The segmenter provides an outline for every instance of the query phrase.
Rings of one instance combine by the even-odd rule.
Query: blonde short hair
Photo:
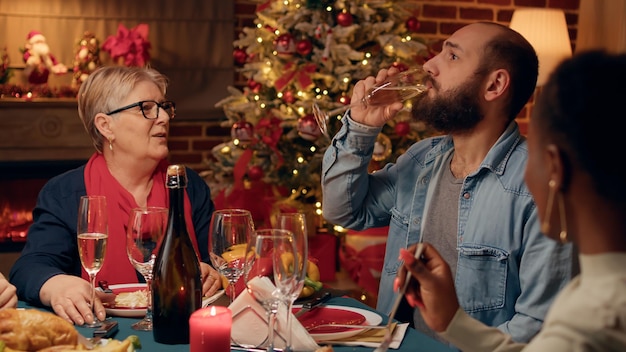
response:
[[[138,83],[146,81],[154,83],[160,90],[164,97],[165,96],[168,83],[168,79],[163,75],[152,68],[146,67],[104,66],[91,73],[85,82],[81,84],[77,97],[78,105],[78,114],[85,128],[91,139],[96,151],[102,153],[104,138],[95,126],[95,116],[99,113],[106,113],[120,107],[126,96],[135,88]]]

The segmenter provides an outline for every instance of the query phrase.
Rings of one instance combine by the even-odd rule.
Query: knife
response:
[[[301,309],[296,313],[295,312],[295,317],[297,318],[310,311],[318,307],[322,304],[329,300],[332,297],[330,292],[326,292],[321,296],[305,303],[303,304]]]

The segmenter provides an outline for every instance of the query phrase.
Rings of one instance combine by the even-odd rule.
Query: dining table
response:
[[[131,328],[131,325],[142,318],[138,318],[114,316],[107,319],[117,320],[119,331],[112,337],[119,340],[123,340],[129,336],[134,335],[138,336],[142,346],[140,351],[145,352],[180,352],[189,351],[189,345],[185,344],[169,345],[156,342],[151,331],[138,331]],[[421,351],[436,352],[451,352],[456,350],[414,329],[409,327],[398,349],[390,349],[389,352],[417,352]],[[333,295],[325,304],[365,309],[380,315],[382,319],[381,325],[387,324],[388,318],[383,314],[354,298],[346,296],[339,296]],[[373,352],[373,347],[355,346],[332,345],[334,352]],[[93,333],[93,329],[76,326],[77,331],[85,337],[91,337]],[[265,351],[262,349],[249,349],[232,347],[231,351]],[[220,305],[228,305],[225,295],[224,299],[218,300],[211,304]],[[34,308],[21,301],[18,304],[18,308]],[[35,308],[43,310],[45,308]]]

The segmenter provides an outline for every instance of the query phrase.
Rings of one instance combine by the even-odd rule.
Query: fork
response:
[[[387,324],[385,327],[387,330],[384,338],[382,342],[373,352],[386,352],[391,344],[393,336],[391,326],[392,328],[393,321],[402,299],[406,291],[411,278],[411,275],[408,273],[402,286],[398,292],[391,311],[389,315]],[[418,243],[414,256],[415,258],[419,259],[424,249],[423,243]]]
[[[316,325],[306,329],[309,331],[321,328],[330,328],[334,327],[341,328],[355,328],[376,329],[384,329],[388,327],[385,325],[363,325],[341,324],[336,324],[330,323],[328,324],[324,324]]]

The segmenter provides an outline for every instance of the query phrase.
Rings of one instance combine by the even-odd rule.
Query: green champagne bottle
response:
[[[183,165],[170,165],[167,170],[167,177],[166,186],[169,190],[169,211],[167,227],[163,241],[159,249],[154,268],[152,288],[153,292],[153,335],[156,342],[167,344],[189,344],[189,319],[192,313],[201,307],[202,286],[200,265],[187,229],[184,211],[184,196],[187,183],[186,170]]]

